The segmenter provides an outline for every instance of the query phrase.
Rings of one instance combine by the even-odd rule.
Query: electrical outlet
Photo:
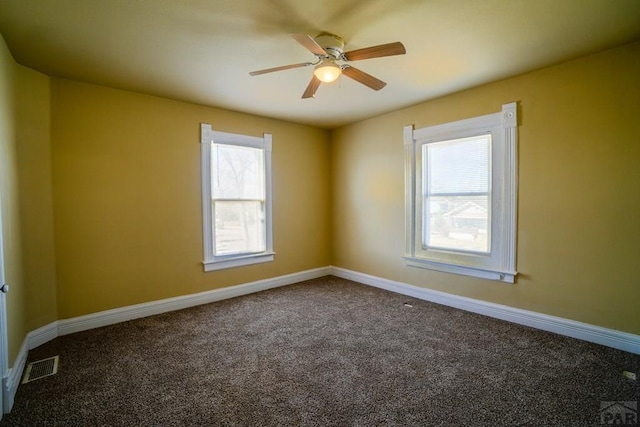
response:
[[[636,374],[632,372],[627,371],[623,371],[623,376],[631,380],[636,380]]]

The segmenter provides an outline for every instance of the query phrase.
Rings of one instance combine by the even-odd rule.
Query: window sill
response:
[[[234,257],[221,260],[211,261],[204,261],[203,263],[205,272],[237,267],[261,263],[270,262],[274,260],[275,252],[267,252],[263,253]]]
[[[408,257],[404,257],[408,266],[462,275],[492,280],[500,281],[511,284],[515,283],[515,277],[518,272],[511,272],[484,270],[465,266],[448,264],[431,261],[425,259]]]

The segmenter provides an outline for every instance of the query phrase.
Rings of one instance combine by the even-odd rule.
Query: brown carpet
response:
[[[640,356],[415,299],[333,277],[326,277],[251,295],[60,337],[30,352],[29,361],[60,355],[59,374],[19,386],[12,414],[6,415],[0,426],[480,426],[599,426],[601,401],[638,401],[638,383],[622,378],[622,370],[640,372]]]

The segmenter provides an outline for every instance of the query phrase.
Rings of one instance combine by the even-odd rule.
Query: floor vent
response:
[[[53,357],[33,362],[28,365],[26,369],[22,383],[23,384],[45,377],[53,375],[57,373],[58,366],[59,356],[55,356]]]

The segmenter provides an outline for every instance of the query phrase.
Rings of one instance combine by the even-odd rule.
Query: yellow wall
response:
[[[418,286],[640,334],[640,288],[637,269],[640,237],[640,125],[640,44],[636,43],[574,61],[469,90],[338,129],[333,134],[332,146],[333,212],[333,265]],[[402,129],[404,125],[415,124],[417,128],[500,111],[501,104],[518,101],[521,124],[519,128],[518,279],[514,285],[408,267],[404,263],[404,185]]]
[[[23,270],[25,287],[24,292],[26,300],[25,311],[25,323],[27,332],[58,320],[54,241],[50,123],[50,79],[45,75],[21,66],[16,66],[16,78],[15,82],[18,93],[16,100],[16,127],[17,151],[20,203],[20,219],[22,227]]]
[[[16,355],[26,332],[24,318],[24,301],[21,248],[17,168],[16,139],[16,109],[14,99],[15,77],[15,63],[5,44],[4,40],[0,37],[0,206],[1,210],[4,276],[5,282],[11,284],[11,291],[6,297],[8,333],[8,354],[10,367]]]
[[[7,310],[9,367],[11,366],[27,333],[57,319],[54,253],[53,248],[53,228],[49,120],[49,77],[16,64],[0,35],[0,190],[4,255],[5,282],[10,285],[10,291],[6,296]]]
[[[64,80],[52,79],[52,146],[59,318],[68,318],[113,308],[214,289],[326,266],[330,264],[330,200],[329,175],[330,144],[328,131],[264,118]],[[259,136],[266,132],[273,134],[273,221],[275,262],[206,273],[203,272],[200,155],[200,122],[211,123],[215,130]]]

